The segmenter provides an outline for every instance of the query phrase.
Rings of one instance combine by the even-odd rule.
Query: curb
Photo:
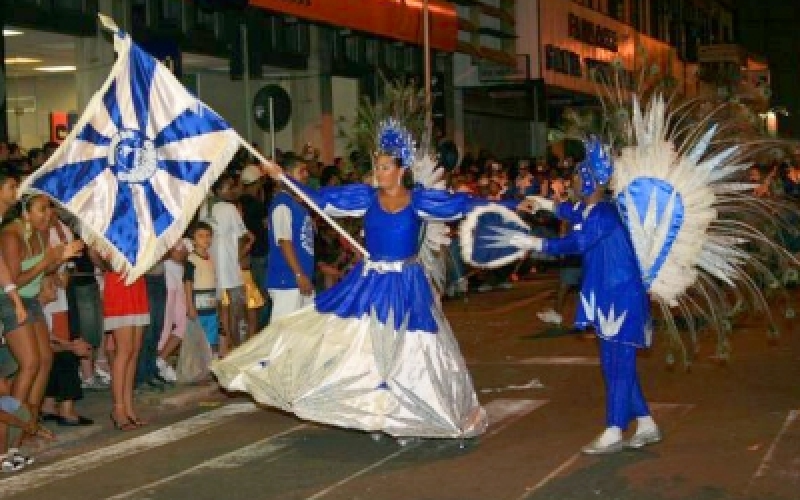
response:
[[[45,426],[56,434],[56,439],[52,441],[38,439],[26,441],[23,446],[24,453],[35,455],[45,454],[86,439],[110,430],[111,426],[108,416],[108,408],[110,408],[110,393],[103,390],[104,397],[108,398],[108,403],[103,405],[103,413],[95,419],[95,424],[82,427],[66,427],[49,424]],[[165,411],[171,411],[181,408],[186,408],[196,403],[201,403],[205,400],[217,400],[221,395],[218,384],[210,381],[207,385],[179,386],[164,393],[144,392],[136,395],[136,402]],[[96,411],[89,415],[95,418]]]
[[[198,385],[186,386],[172,394],[167,393],[161,397],[157,404],[159,406],[169,408],[184,407],[192,403],[198,402],[204,399],[215,398],[221,395],[219,386],[216,382],[212,382],[205,385]]]

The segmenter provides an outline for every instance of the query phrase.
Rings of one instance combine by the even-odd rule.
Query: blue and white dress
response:
[[[448,221],[462,218],[472,207],[487,203],[464,194],[417,188],[412,191],[410,204],[397,212],[387,212],[379,203],[377,189],[360,184],[306,191],[331,216],[364,216],[365,244],[371,259],[360,263],[335,286],[316,297],[314,304],[278,320],[211,367],[222,385],[228,389],[248,392],[259,402],[290,412],[301,418],[337,426],[393,435],[438,438],[472,437],[484,432],[487,425],[486,413],[477,400],[471,378],[450,327],[436,301],[422,265],[416,259],[424,220]]]

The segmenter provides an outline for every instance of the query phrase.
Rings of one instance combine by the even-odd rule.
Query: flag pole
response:
[[[240,33],[243,56],[243,79],[245,99],[245,118],[247,139],[251,143],[253,139],[251,112],[249,104],[251,98],[249,48],[248,31],[247,24],[240,24]]]
[[[275,140],[274,109],[274,100],[271,95],[269,98],[269,118],[270,138],[271,144],[270,148],[271,156],[272,161],[277,162]]]
[[[429,0],[424,0],[423,9],[423,31],[424,71],[425,103],[425,137],[423,141],[424,146],[429,150],[434,147],[432,133],[432,87],[431,62],[429,6]]]
[[[292,182],[287,180],[285,174],[281,174],[280,180],[286,185],[311,208],[318,214],[334,229],[341,235],[357,250],[362,254],[365,259],[369,259],[369,253],[347,232],[315,203],[299,188]],[[239,137],[240,143],[256,158],[263,164],[269,164],[268,160],[248,142]]]

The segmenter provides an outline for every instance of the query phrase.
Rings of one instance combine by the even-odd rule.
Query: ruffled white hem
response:
[[[394,330],[392,317],[384,324],[368,314],[358,319],[343,319],[333,314],[320,313],[312,306],[280,319],[225,358],[212,364],[212,369],[226,388],[250,393],[257,402],[291,412],[301,418],[332,425],[372,432],[381,431],[391,435],[436,438],[455,438],[472,437],[483,433],[487,425],[486,413],[477,400],[469,373],[448,324],[438,309],[432,310],[440,330],[436,333]]]

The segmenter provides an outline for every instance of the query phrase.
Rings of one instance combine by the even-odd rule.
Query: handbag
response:
[[[176,371],[177,382],[183,384],[195,384],[207,381],[210,377],[210,365],[213,358],[212,350],[201,324],[196,320],[189,320],[186,331],[182,341]]]

